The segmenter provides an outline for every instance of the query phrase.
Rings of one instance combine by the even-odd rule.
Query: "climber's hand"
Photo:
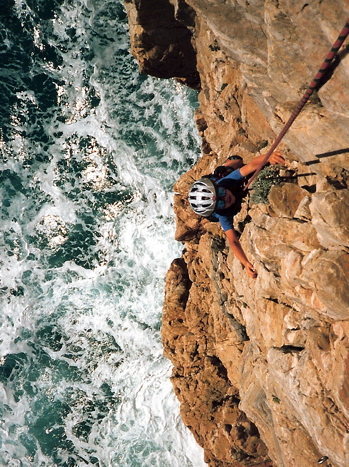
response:
[[[257,279],[257,273],[254,268],[252,264],[249,262],[248,262],[243,266],[245,267],[245,271],[248,276],[255,279],[256,277]]]
[[[270,156],[269,161],[269,163],[273,165],[279,164],[281,165],[285,165],[285,160],[280,151],[276,151]]]

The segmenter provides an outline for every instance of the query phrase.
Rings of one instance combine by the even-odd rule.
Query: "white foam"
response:
[[[101,465],[152,465],[164,467],[203,466],[202,452],[180,420],[178,404],[169,381],[170,363],[162,357],[159,328],[164,289],[164,276],[172,259],[179,254],[181,247],[173,241],[174,223],[171,205],[171,188],[180,171],[187,168],[187,160],[196,158],[197,140],[192,122],[192,110],[186,99],[186,92],[176,84],[149,78],[141,82],[132,64],[128,63],[120,70],[115,68],[120,53],[128,48],[124,27],[109,15],[116,2],[78,0],[73,5],[67,1],[51,23],[54,34],[49,39],[53,47],[64,45],[64,64],[57,69],[47,62],[42,68],[64,83],[57,86],[60,109],[67,121],[47,120],[46,129],[56,142],[49,149],[50,160],[43,167],[33,168],[31,186],[37,185],[49,198],[35,210],[32,201],[20,194],[11,205],[11,216],[19,219],[4,224],[5,229],[13,229],[20,240],[17,255],[3,258],[6,269],[5,282],[9,288],[24,287],[24,295],[6,295],[7,304],[3,309],[1,355],[24,353],[28,359],[23,368],[14,369],[13,377],[19,387],[10,382],[5,389],[6,403],[9,407],[3,427],[6,463],[12,457],[13,465],[54,465],[53,459],[45,454],[35,440],[35,455],[30,458],[21,440],[21,433],[30,436],[29,426],[36,420],[35,403],[44,395],[49,403],[70,401],[70,412],[64,419],[64,430],[82,460],[94,455]],[[90,252],[97,255],[92,267],[86,268],[71,259],[56,267],[47,267],[51,255],[66,244],[70,231],[86,213],[93,215],[99,236]],[[74,160],[88,165],[81,171],[80,196],[72,197],[66,186],[76,180],[57,186],[60,179],[59,162]],[[16,160],[8,160],[8,168],[22,175],[27,173],[21,164],[35,144],[18,136],[8,150]],[[124,201],[116,201],[100,208],[93,205],[95,194],[109,191],[128,193]],[[32,381],[36,394],[15,395],[33,370],[32,365],[40,365],[40,376]],[[63,337],[52,346],[49,339],[40,341],[39,331],[47,326]],[[87,440],[76,435],[76,425],[90,417],[92,428]],[[40,49],[47,33],[44,23],[35,25],[34,39]],[[97,107],[91,109],[88,90],[92,85],[101,99]],[[45,247],[36,246],[28,237],[36,234],[49,240]],[[80,52],[89,46],[94,55],[91,63],[85,63]],[[118,81],[123,73],[130,75],[126,86],[136,86],[126,92]],[[15,0],[20,15],[30,11],[23,0]],[[23,92],[20,97],[24,102],[35,102],[33,95]],[[115,401],[111,403],[102,389],[107,384]],[[98,418],[98,400],[109,408]],[[73,42],[66,33],[68,27],[76,29],[76,38]],[[80,380],[69,376],[74,369],[81,372]],[[50,363],[45,364],[37,357],[42,351]],[[61,447],[61,462],[70,454]],[[66,376],[58,366],[66,364]],[[141,142],[127,138],[133,133]],[[30,208],[33,214],[29,219],[25,211]],[[92,415],[87,409],[96,403]],[[125,111],[129,118],[125,124]],[[85,137],[88,143],[80,144]]]

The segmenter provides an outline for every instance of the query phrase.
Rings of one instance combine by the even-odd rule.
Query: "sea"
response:
[[[172,80],[161,80],[140,74],[136,63],[130,52],[127,18],[121,0],[0,0],[0,191],[1,195],[0,374],[0,466],[77,466],[166,467],[205,466],[202,451],[180,419],[179,406],[170,384],[171,363],[163,357],[160,333],[165,274],[173,258],[181,254],[182,245],[174,242],[173,184],[195,161],[200,151],[193,116],[197,103],[197,94]]]

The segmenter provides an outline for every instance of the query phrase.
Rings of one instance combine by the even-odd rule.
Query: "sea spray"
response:
[[[134,60],[130,57],[125,14],[121,3],[113,1],[71,1],[7,0],[0,7],[2,44],[1,117],[1,169],[2,223],[1,256],[2,278],[0,291],[2,299],[0,355],[1,401],[1,464],[6,465],[39,466],[57,465],[146,466],[199,466],[203,464],[201,452],[180,422],[178,409],[169,381],[170,365],[163,359],[159,334],[164,275],[171,259],[179,254],[179,247],[173,241],[172,186],[175,180],[197,157],[198,142],[192,122],[195,95],[172,81],[162,81],[139,75]]]

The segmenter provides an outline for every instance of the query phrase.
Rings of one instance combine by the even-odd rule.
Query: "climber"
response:
[[[260,155],[244,166],[241,156],[230,156],[224,165],[217,168],[213,174],[203,177],[192,185],[188,196],[189,202],[194,212],[213,221],[219,221],[224,231],[230,247],[233,253],[245,269],[245,273],[252,278],[256,278],[257,274],[253,266],[247,258],[238,239],[238,235],[233,227],[233,217],[240,209],[243,198],[246,193],[243,189],[247,177],[256,171],[265,155]],[[274,152],[269,159],[269,164],[284,164],[285,161],[280,152]]]

